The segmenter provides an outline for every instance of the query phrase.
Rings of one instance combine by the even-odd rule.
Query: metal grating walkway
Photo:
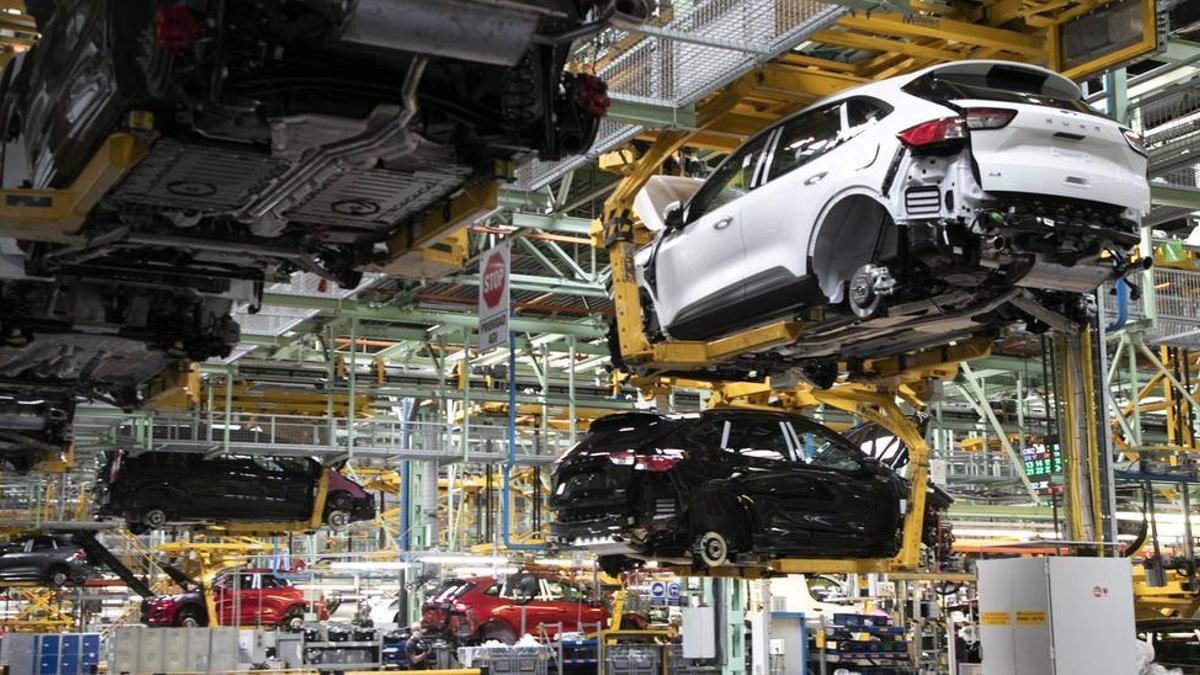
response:
[[[611,58],[607,54],[596,73],[606,81],[613,100],[675,108],[687,107],[757,66],[771,60],[804,41],[810,35],[826,27],[845,13],[847,9],[818,0],[701,0],[697,2],[675,2],[671,7],[674,16],[662,26],[649,25],[638,28],[641,38],[629,43],[629,34],[614,30],[603,37],[613,43],[627,45]],[[537,190],[571,170],[639,133],[643,127],[606,118],[602,123],[596,141],[587,154],[553,162],[533,161],[518,168],[516,189]],[[574,66],[588,71],[596,61],[576,61]]]

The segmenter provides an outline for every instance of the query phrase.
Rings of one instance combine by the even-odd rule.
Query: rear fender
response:
[[[807,265],[810,274],[815,275],[822,291],[831,303],[842,302],[844,283],[858,267],[875,259],[876,250],[886,250],[888,242],[895,236],[885,228],[893,228],[896,221],[893,210],[878,192],[870,188],[860,186],[847,189],[832,198],[821,212],[809,241]]]
[[[749,545],[752,540],[752,534],[759,525],[752,509],[747,509],[742,494],[733,480],[715,480],[706,483],[694,490],[688,504],[687,521],[693,535],[700,533],[715,526],[720,526],[723,535],[734,537],[741,546]]]

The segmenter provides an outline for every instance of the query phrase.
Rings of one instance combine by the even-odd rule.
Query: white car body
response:
[[[1076,83],[1043,68],[999,61],[963,61],[853,88],[818,102],[759,133],[730,155],[678,210],[673,228],[668,214],[648,214],[653,195],[680,193],[679,179],[667,190],[651,185],[637,204],[647,223],[668,223],[636,256],[637,279],[653,311],[644,319],[652,339],[708,339],[783,316],[799,317],[812,325],[803,339],[781,353],[816,359],[885,353],[936,344],[995,325],[997,310],[1009,321],[1031,317],[1055,325],[1064,304],[1124,271],[1120,259],[1100,259],[1102,249],[1122,255],[1135,240],[1140,219],[1150,209],[1145,156],[1135,145],[1141,139],[1114,121],[1085,109]],[[900,139],[900,133],[941,119],[947,139],[924,147]]]

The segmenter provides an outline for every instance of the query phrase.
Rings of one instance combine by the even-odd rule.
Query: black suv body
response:
[[[766,411],[719,409],[698,414],[671,416],[641,413],[619,414],[594,422],[588,435],[560,459],[554,474],[550,504],[557,514],[551,537],[558,544],[586,547],[601,556],[601,565],[611,574],[627,567],[636,559],[653,559],[716,566],[781,557],[860,558],[892,556],[898,551],[909,484],[897,471],[869,456],[843,436],[799,414]],[[944,492],[931,487],[927,505],[925,543],[936,543],[939,513],[952,501]]]
[[[0,549],[0,583],[33,583],[56,587],[81,583],[95,574],[85,550],[66,536],[51,536],[39,535],[13,541]]]
[[[336,526],[375,517],[374,499],[359,485],[310,458],[228,455],[209,458],[197,453],[152,452],[133,457],[122,451],[108,452],[97,486],[96,516],[124,517],[133,531],[161,527],[174,521],[207,521],[211,522],[307,520],[312,515],[320,478],[327,471],[329,480],[323,522]]]

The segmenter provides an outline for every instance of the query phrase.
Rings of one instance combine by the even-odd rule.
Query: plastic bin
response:
[[[659,645],[647,644],[618,644],[604,647],[605,671],[608,675],[658,675],[661,671],[662,650]]]

